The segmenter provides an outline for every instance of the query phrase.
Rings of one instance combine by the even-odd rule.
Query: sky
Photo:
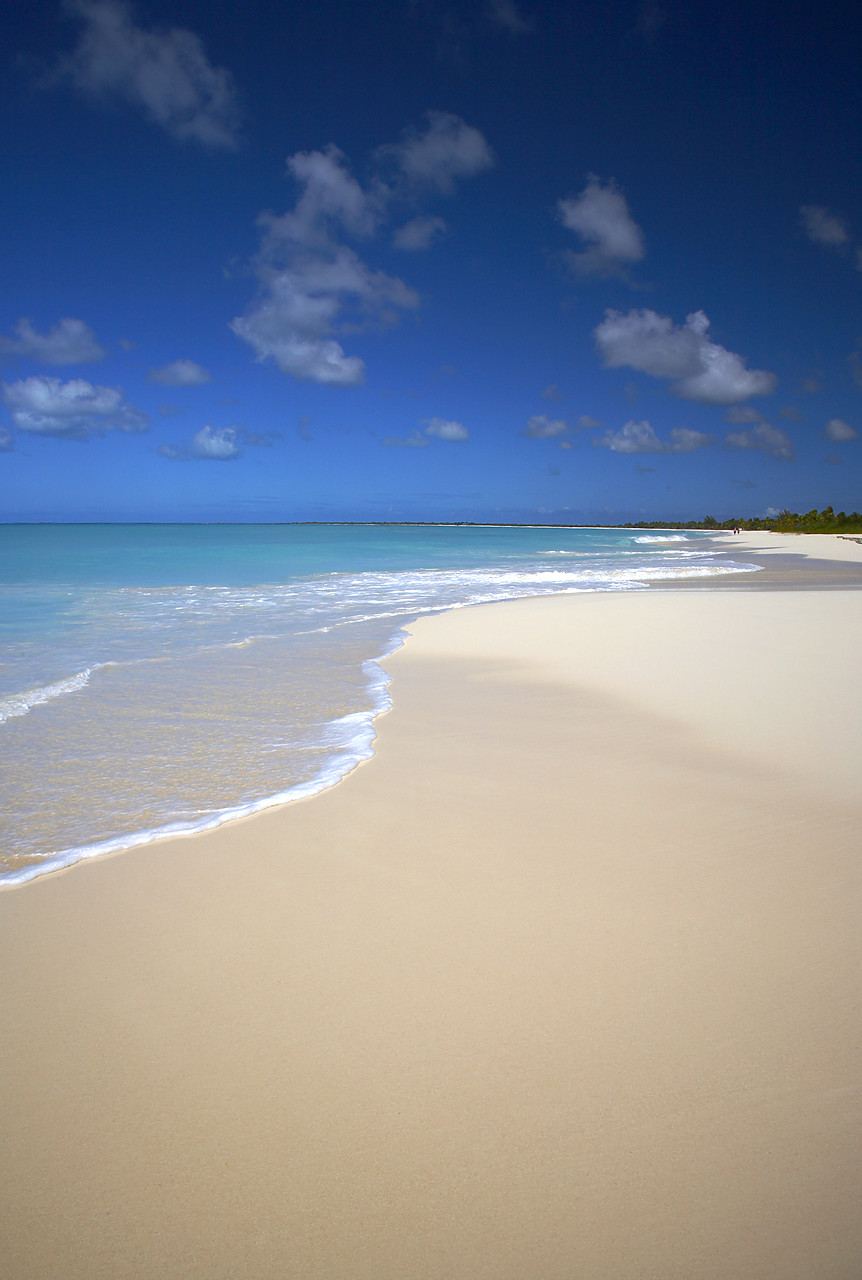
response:
[[[0,145],[3,155],[0,321],[0,519],[7,521],[277,521],[342,520],[585,523],[742,517],[816,508],[862,510],[862,166],[858,18],[831,5],[656,0],[571,4],[541,0],[316,0],[315,4],[221,0],[8,0],[0,17]]]

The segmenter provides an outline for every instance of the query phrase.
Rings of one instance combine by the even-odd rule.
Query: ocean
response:
[[[651,583],[753,569],[716,555],[704,535],[553,527],[314,525],[0,525],[0,768],[4,782],[0,837],[0,884],[15,884],[86,858],[176,833],[196,831],[327,788],[373,752],[374,717],[389,706],[386,676],[377,662],[399,646],[412,619],[444,610],[528,596],[589,591],[644,590]]]

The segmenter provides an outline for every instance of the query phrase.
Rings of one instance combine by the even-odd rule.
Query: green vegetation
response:
[[[784,510],[774,517],[761,517],[749,519],[732,518],[720,521],[709,515],[700,520],[684,522],[660,521],[627,523],[624,528],[655,529],[731,530],[735,528],[748,531],[770,531],[796,533],[831,533],[862,534],[862,512],[836,512],[829,506],[819,512],[814,509],[802,515]]]

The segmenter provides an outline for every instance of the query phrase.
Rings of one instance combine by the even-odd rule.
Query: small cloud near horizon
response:
[[[273,431],[262,433],[251,431],[241,426],[213,427],[205,424],[187,443],[176,445],[165,443],[159,445],[157,452],[168,460],[181,462],[194,461],[231,461],[241,457],[243,446],[270,447],[275,440],[281,439],[280,433]]]
[[[630,419],[619,431],[608,430],[602,437],[593,440],[593,446],[609,448],[613,452],[628,454],[641,454],[645,453],[666,454],[690,453],[714,444],[713,436],[688,428],[671,428],[669,441],[660,440],[651,424],[645,420],[638,422]]]

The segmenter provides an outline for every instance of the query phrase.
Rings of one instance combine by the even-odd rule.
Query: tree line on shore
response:
[[[698,521],[672,521],[628,522],[622,527],[640,529],[662,529],[731,530],[735,528],[748,531],[767,531],[801,533],[862,533],[862,513],[854,511],[848,514],[842,511],[835,513],[831,505],[820,511],[814,509],[804,514],[783,510],[774,516],[748,518],[731,518],[720,521],[709,515]]]

